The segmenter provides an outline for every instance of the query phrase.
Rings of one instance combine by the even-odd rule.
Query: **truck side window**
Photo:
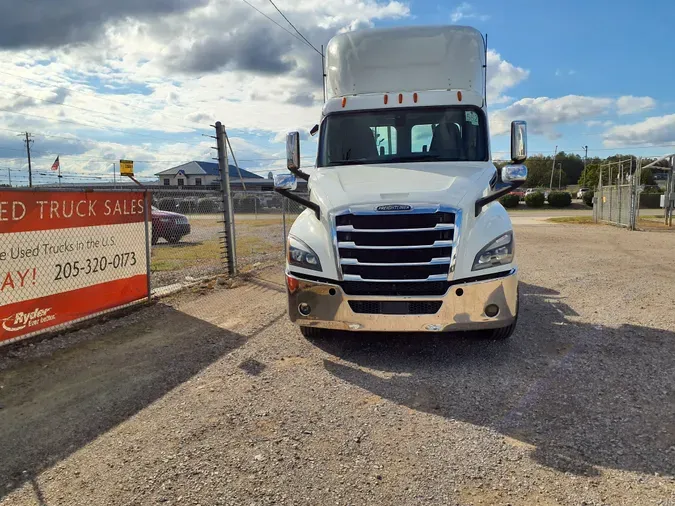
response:
[[[378,152],[382,156],[392,155],[398,153],[397,144],[397,132],[396,127],[390,126],[377,126],[371,128],[375,137],[377,146]]]
[[[429,124],[419,124],[413,126],[411,130],[411,153],[420,153],[428,151],[433,135],[433,129],[435,125]]]

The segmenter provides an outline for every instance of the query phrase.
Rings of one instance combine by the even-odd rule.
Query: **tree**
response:
[[[644,169],[641,171],[640,184],[645,185],[656,185],[656,182],[654,178],[652,170],[649,167],[648,169]]]
[[[594,188],[598,186],[600,170],[600,165],[598,164],[587,165],[587,166],[582,172],[578,182],[581,187]],[[605,170],[603,173],[603,184],[606,184],[608,180],[608,172]]]
[[[526,165],[528,169],[528,176],[526,182],[526,186],[531,188],[538,187],[548,187],[550,182],[552,165],[552,157],[545,157],[541,155],[535,155],[528,158]]]
[[[556,168],[558,163],[561,163],[562,168],[567,176],[569,184],[574,184],[578,182],[584,167],[583,158],[577,154],[568,154],[561,150],[556,157]],[[554,187],[557,181],[555,178],[557,174],[554,178]],[[549,167],[552,165],[553,161],[551,158],[551,164]]]

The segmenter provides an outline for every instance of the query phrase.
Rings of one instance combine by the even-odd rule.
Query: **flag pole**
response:
[[[61,168],[60,161],[59,159],[59,163],[58,170],[59,171],[58,178],[58,186],[61,187],[61,180],[62,176],[61,175]]]

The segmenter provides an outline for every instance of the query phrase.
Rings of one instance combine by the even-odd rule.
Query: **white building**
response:
[[[171,168],[155,174],[159,179],[159,184],[165,186],[206,186],[219,184],[220,179],[218,163],[206,162],[192,161],[187,163]],[[231,184],[239,181],[240,177],[239,172],[246,183],[250,180],[260,180],[264,178],[244,169],[237,170],[235,166],[229,164],[229,173]]]

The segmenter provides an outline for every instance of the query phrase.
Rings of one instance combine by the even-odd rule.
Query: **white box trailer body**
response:
[[[510,218],[496,199],[525,182],[526,135],[524,121],[512,124],[512,157],[515,162],[498,172],[491,161],[485,94],[485,42],[480,32],[465,26],[395,28],[340,34],[328,43],[326,61],[328,97],[322,111],[316,167],[304,171],[299,168],[299,135],[288,134],[288,168],[294,174],[275,177],[276,191],[308,206],[290,229],[286,270],[290,319],[299,324],[306,336],[321,334],[323,328],[353,331],[422,331],[489,330],[496,337],[508,337],[514,330],[518,312],[517,267],[515,261],[515,245]],[[309,202],[293,194],[298,176],[308,180]]]

